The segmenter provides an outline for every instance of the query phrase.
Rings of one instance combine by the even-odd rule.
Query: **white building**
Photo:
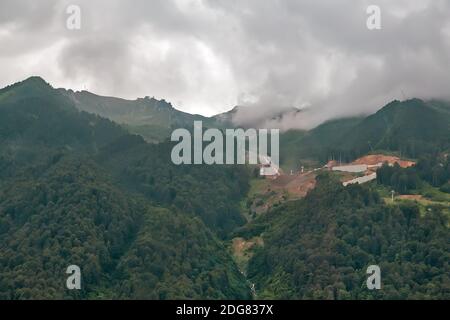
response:
[[[335,171],[351,172],[352,173],[364,172],[367,171],[368,167],[366,164],[359,164],[355,165],[351,165],[339,166],[332,167],[332,170]]]
[[[356,178],[342,183],[344,184],[342,185],[346,186],[352,184],[359,183],[357,184],[362,184],[376,179],[377,177],[377,176],[376,172],[369,175],[364,175],[366,176]]]

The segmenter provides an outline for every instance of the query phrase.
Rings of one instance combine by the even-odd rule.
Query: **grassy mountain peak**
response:
[[[40,96],[48,94],[53,90],[52,86],[48,83],[42,78],[38,76],[32,76],[20,82],[15,83],[0,90],[0,101],[4,101],[8,99],[15,98],[19,99],[19,98],[36,96]]]

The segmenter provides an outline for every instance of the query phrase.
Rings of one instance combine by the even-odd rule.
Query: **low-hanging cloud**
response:
[[[235,120],[240,123],[252,123],[285,129],[292,128],[310,128],[328,119],[373,112],[391,100],[412,97],[450,99],[450,2],[446,0],[341,0],[286,0],[282,1],[232,0],[132,0],[63,1],[53,0],[2,0],[0,6],[0,85],[4,86],[32,75],[40,75],[55,86],[89,90],[99,94],[135,98],[149,95],[168,100],[184,111],[209,115],[225,111],[236,105],[250,107],[237,112]],[[66,7],[73,4],[80,5],[82,14],[81,30],[67,30],[66,25]],[[381,8],[382,30],[368,30],[366,26],[366,8],[373,3]],[[293,110],[281,117],[276,117],[282,110]],[[293,108],[304,109],[300,113]]]

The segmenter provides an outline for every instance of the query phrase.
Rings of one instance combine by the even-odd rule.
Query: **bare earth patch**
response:
[[[315,179],[316,175],[312,173],[302,173],[304,174],[286,175],[281,175],[278,179],[271,181],[270,186],[272,190],[277,191],[287,191],[289,195],[291,200],[305,197],[308,191],[314,188],[316,183]]]
[[[240,270],[244,274],[246,274],[247,266],[249,261],[253,255],[253,250],[257,247],[263,246],[264,244],[262,237],[255,237],[251,239],[247,240],[243,238],[239,237],[232,240],[232,254]]]
[[[397,197],[398,199],[409,200],[418,200],[416,201],[424,200],[424,197],[421,195],[398,195]]]
[[[376,154],[374,155],[370,155],[364,156],[355,160],[352,164],[358,164],[375,165],[386,162],[392,165],[397,162],[401,167],[406,168],[415,165],[415,161],[403,160],[398,157],[394,156],[389,156],[381,154]]]

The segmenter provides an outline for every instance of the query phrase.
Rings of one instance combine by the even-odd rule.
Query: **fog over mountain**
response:
[[[42,76],[54,86],[88,90],[99,94],[129,98],[152,96],[166,99],[185,112],[211,115],[227,111],[236,105],[253,107],[251,109],[239,108],[233,119],[238,123],[245,123],[260,117],[272,119],[267,125],[288,128],[311,128],[327,119],[370,113],[394,99],[417,98],[450,99],[450,2],[445,0],[382,0],[374,1],[348,0],[338,1],[288,0],[284,1],[218,0],[213,1],[187,0],[134,1],[106,0],[91,1],[83,0],[64,1],[56,0],[2,0],[0,4],[0,87],[36,75]],[[367,30],[367,7],[373,3],[381,7],[381,30]],[[67,7],[73,4],[81,7],[81,30],[66,29]],[[302,112],[289,111],[288,116],[272,118],[283,110],[308,109]]]

